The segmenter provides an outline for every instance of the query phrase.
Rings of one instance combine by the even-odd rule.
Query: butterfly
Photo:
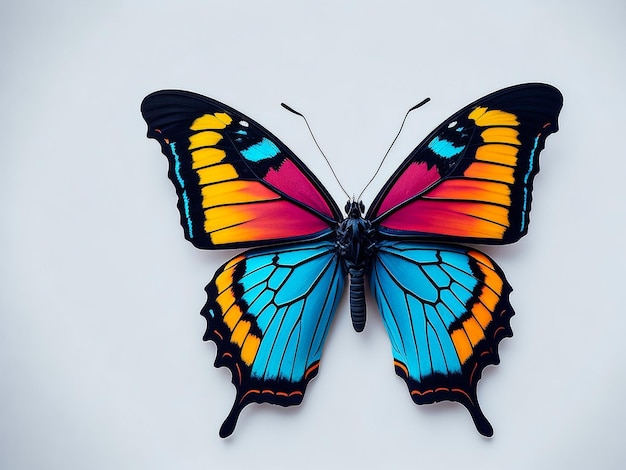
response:
[[[547,136],[558,130],[557,118],[564,100],[560,92],[550,85],[535,83],[509,87],[485,96],[452,115],[417,146],[392,175],[366,211],[361,200],[349,199],[343,214],[319,180],[289,148],[265,128],[242,113],[211,98],[185,91],[156,91],[145,98],[140,108],[148,127],[148,137],[156,139],[169,162],[169,177],[176,189],[181,223],[186,239],[200,249],[250,248],[221,266],[205,289],[208,299],[201,313],[208,323],[204,338],[217,344],[216,366],[230,369],[236,392],[235,402],[220,430],[220,437],[231,436],[242,408],[253,402],[288,406],[301,404],[308,382],[317,375],[323,346],[347,279],[354,330],[361,331],[365,324],[365,285],[369,285],[389,337],[396,373],[405,381],[414,403],[425,404],[448,400],[465,405],[481,435],[492,436],[493,428],[479,407],[476,388],[485,366],[499,363],[498,343],[512,334],[510,319],[514,313],[508,298],[512,290],[501,269],[485,253],[457,243],[497,245],[513,243],[527,233],[533,180],[539,169],[538,158]]]

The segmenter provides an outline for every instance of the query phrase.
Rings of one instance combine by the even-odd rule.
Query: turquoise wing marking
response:
[[[268,138],[264,137],[261,141],[246,148],[241,150],[241,153],[246,159],[254,162],[258,162],[263,160],[270,159],[276,157],[280,153],[280,149]],[[245,133],[240,135],[246,135]]]
[[[237,393],[234,405],[220,431],[222,438],[232,433],[241,410],[251,402],[265,402],[287,406],[299,404],[302,400],[307,384],[317,373],[324,341],[343,289],[345,273],[336,253],[334,242],[319,241],[269,248],[251,250],[235,258],[220,268],[207,288],[208,300],[202,312],[207,320],[207,329],[204,339],[214,341],[219,349],[215,366],[226,366],[231,370]]]
[[[370,284],[390,339],[397,374],[405,380],[414,401],[419,404],[450,400],[462,403],[469,411],[479,432],[488,436],[493,434],[492,427],[480,409],[476,393],[476,386],[485,365],[499,363],[497,348],[502,337],[512,336],[509,321],[513,313],[507,297],[511,290],[500,269],[485,254],[463,247],[444,244],[427,244],[393,241],[382,241],[379,246],[370,274]]]

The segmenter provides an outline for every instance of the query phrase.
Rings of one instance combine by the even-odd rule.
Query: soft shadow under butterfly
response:
[[[547,136],[558,130],[557,119],[563,100],[559,90],[544,84],[524,84],[497,91],[456,112],[413,150],[379,193],[365,215],[361,200],[348,200],[345,217],[317,178],[281,141],[249,117],[213,99],[185,91],[158,91],[146,97],[140,109],[148,125],[148,137],[157,139],[169,161],[169,176],[179,196],[178,206],[186,238],[200,249],[253,248],[222,265],[206,288],[208,300],[201,313],[208,322],[204,338],[217,344],[216,365],[230,368],[237,399],[219,432],[223,438],[233,433],[241,409],[255,401],[289,406],[301,403],[308,382],[317,375],[321,351],[348,275],[350,282],[350,306],[354,328],[361,332],[365,323],[365,281],[369,284],[390,339],[396,373],[406,381],[412,400],[419,405],[452,399],[467,407],[480,434],[491,436],[494,430],[478,406],[476,387],[485,366],[499,363],[497,347],[501,339],[512,335],[509,321],[514,312],[508,300],[511,289],[499,267],[483,253],[451,242],[500,245],[515,242],[527,232],[533,179],[538,171],[538,157]]]

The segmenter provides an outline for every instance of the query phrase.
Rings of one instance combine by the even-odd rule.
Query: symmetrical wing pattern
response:
[[[558,90],[545,84],[525,84],[504,89],[480,99],[451,116],[414,149],[382,189],[363,219],[361,201],[348,201],[346,219],[314,174],[278,139],[249,117],[215,100],[184,91],[158,91],[145,98],[141,111],[148,125],[148,136],[157,139],[169,162],[169,176],[177,191],[180,216],[186,238],[201,249],[253,247],[222,266],[206,288],[208,299],[202,313],[208,322],[204,339],[215,341],[218,351],[215,365],[229,367],[236,390],[236,400],[219,433],[223,437],[232,434],[242,408],[255,401],[289,406],[301,403],[308,382],[317,374],[323,345],[348,274],[351,282],[351,306],[355,328],[361,330],[365,323],[364,279],[368,279],[391,342],[396,373],[405,380],[415,404],[452,400],[467,407],[479,432],[490,437],[494,431],[478,405],[476,386],[486,365],[499,363],[498,343],[511,334],[510,319],[514,312],[509,302],[510,287],[499,267],[485,254],[449,242],[504,244],[516,241],[527,232],[533,181],[546,137],[558,129],[557,121],[563,98]]]

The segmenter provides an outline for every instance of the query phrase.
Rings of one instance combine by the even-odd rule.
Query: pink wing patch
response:
[[[330,218],[334,217],[330,208],[320,193],[311,182],[291,160],[285,159],[280,166],[278,170],[271,168],[263,179],[275,188],[291,198],[305,204],[319,213]]]
[[[389,215],[384,221],[384,227],[391,230],[426,234],[431,235],[454,236],[462,239],[471,238],[497,239],[502,237],[508,225],[508,211],[502,207],[482,203],[462,201],[417,200],[405,206],[401,209]],[[413,215],[417,213],[419,217]]]
[[[422,193],[433,184],[440,180],[441,176],[435,166],[429,168],[426,162],[417,162],[410,165],[397,180],[383,201],[375,214],[376,218],[388,211],[418,194]]]

